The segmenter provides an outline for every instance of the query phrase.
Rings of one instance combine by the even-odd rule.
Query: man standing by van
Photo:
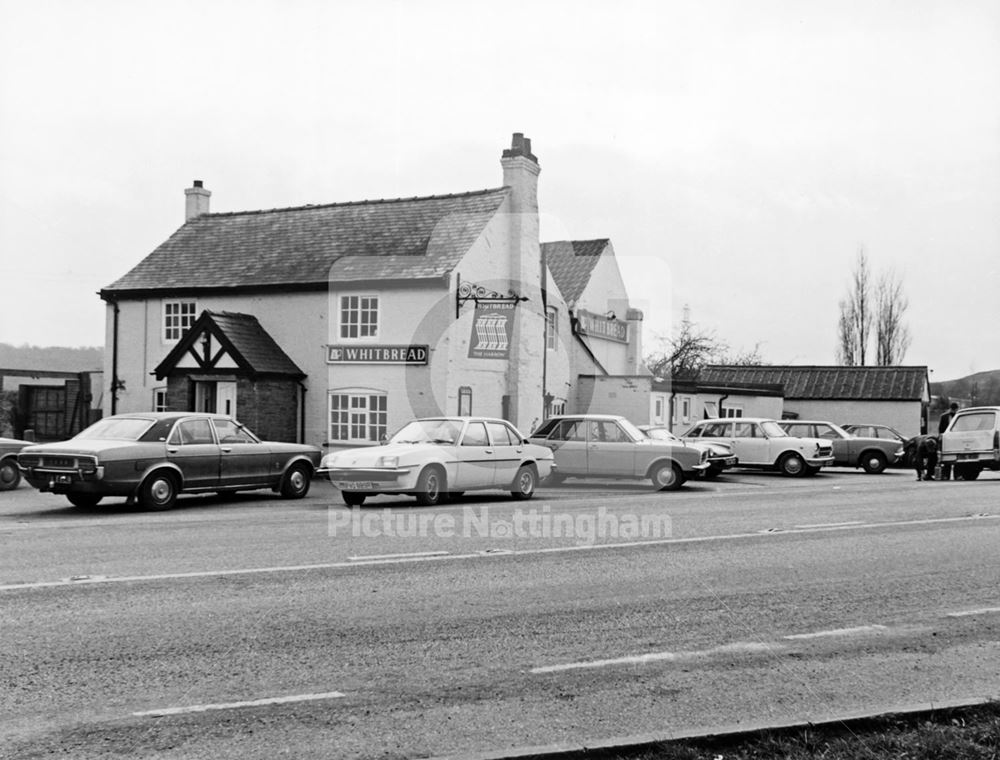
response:
[[[942,414],[939,421],[938,432],[939,436],[946,431],[959,408],[957,403],[953,402],[949,406],[949,411]],[[942,463],[940,480],[950,480],[952,468],[950,463],[946,464]]]

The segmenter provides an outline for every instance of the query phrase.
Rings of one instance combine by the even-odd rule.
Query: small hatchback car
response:
[[[678,442],[656,440],[645,435],[639,428],[623,417],[612,415],[583,414],[552,417],[544,422],[529,438],[532,442],[548,447],[553,451],[557,465],[556,480],[566,477],[587,478],[605,478],[650,479],[658,490],[674,490],[681,487],[686,480],[709,467],[707,451]]]
[[[862,468],[869,474],[881,474],[888,466],[898,464],[904,458],[904,450],[902,442],[872,437],[862,437],[848,432],[834,423],[823,421],[795,420],[782,420],[779,424],[789,435],[822,439],[830,442],[833,448],[834,466]]]
[[[93,507],[106,496],[119,496],[138,501],[143,508],[161,510],[173,507],[180,492],[228,492],[268,488],[287,498],[301,498],[307,494],[313,473],[322,453],[319,448],[301,444],[262,441],[230,416],[187,412],[121,414],[103,418],[67,441],[33,445],[23,448],[17,458],[26,480],[40,491],[64,494],[75,507]]]
[[[361,506],[368,496],[383,494],[401,494],[414,496],[421,505],[432,506],[450,497],[457,498],[467,491],[493,489],[509,491],[513,498],[524,500],[532,498],[538,481],[549,476],[553,467],[553,456],[547,448],[530,444],[510,423],[500,419],[477,417],[418,418],[404,426],[385,445],[349,449],[327,454],[323,459],[319,472],[328,476],[348,506]]]
[[[682,437],[685,441],[696,443],[706,440],[716,440],[732,445],[740,468],[746,467],[778,470],[788,476],[800,476],[814,474],[822,467],[832,465],[834,460],[831,442],[810,437],[804,438],[789,436],[775,420],[754,418],[706,419],[697,423]]]

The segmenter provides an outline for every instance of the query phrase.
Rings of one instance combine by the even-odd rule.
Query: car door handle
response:
[[[171,454],[175,454],[177,453],[179,449],[175,447],[168,447],[167,449],[167,453]]]
[[[231,447],[221,447],[221,451],[224,453],[229,453],[233,450],[232,449]]]
[[[491,449],[487,449],[483,452],[486,454],[492,454],[495,452]]]

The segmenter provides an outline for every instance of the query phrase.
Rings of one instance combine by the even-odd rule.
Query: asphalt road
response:
[[[416,757],[725,725],[804,719],[923,702],[1000,694],[1000,477],[985,473],[978,482],[916,483],[907,470],[873,476],[838,469],[806,480],[744,473],[662,494],[636,484],[573,485],[541,491],[531,503],[481,495],[433,509],[382,496],[361,510],[348,511],[330,486],[318,481],[307,499],[293,503],[263,493],[229,499],[187,497],[172,513],[135,513],[119,503],[84,512],[26,487],[0,495],[0,696],[3,711],[0,756],[209,758]]]

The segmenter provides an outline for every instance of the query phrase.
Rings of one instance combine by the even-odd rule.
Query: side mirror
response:
[[[387,434],[383,433],[379,440],[379,445],[384,446],[388,443],[388,438]]]
[[[525,438],[523,439],[522,440],[522,444],[528,444],[530,443],[529,439]]]

